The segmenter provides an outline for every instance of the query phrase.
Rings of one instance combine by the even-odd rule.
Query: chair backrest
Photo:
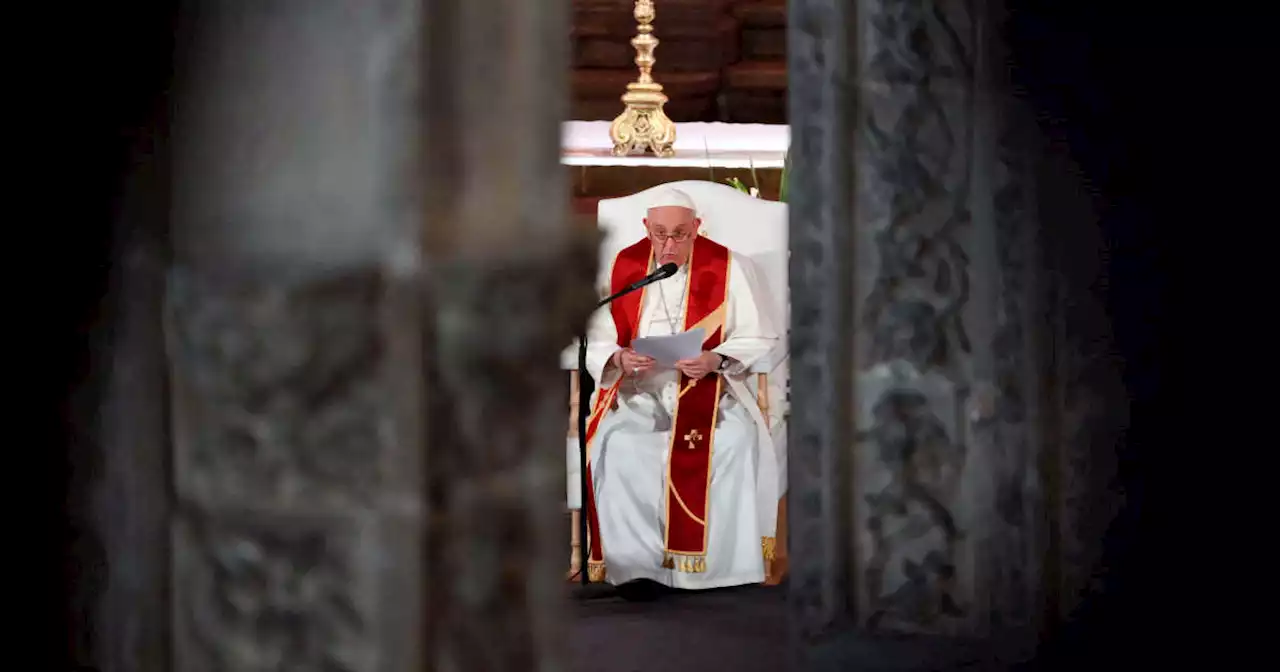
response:
[[[786,331],[789,323],[788,264],[788,212],[786,204],[752,197],[724,184],[709,181],[690,180],[669,183],[625,197],[600,200],[598,207],[598,223],[604,235],[601,246],[599,288],[606,288],[613,258],[620,250],[645,236],[642,220],[658,189],[669,187],[679,189],[691,197],[703,222],[701,231],[711,239],[752,260],[757,269],[765,296],[761,298],[774,317],[783,342],[771,358],[775,365],[782,365],[787,352]]]

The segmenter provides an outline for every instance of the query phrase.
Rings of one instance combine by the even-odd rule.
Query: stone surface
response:
[[[927,633],[965,632],[974,592],[965,562],[976,521],[962,498],[971,432],[965,410],[974,381],[973,366],[971,260],[975,235],[971,217],[974,82],[971,70],[948,70],[949,64],[972,62],[960,39],[940,46],[935,35],[950,36],[967,28],[953,23],[957,3],[865,3],[860,18],[862,68],[858,75],[862,103],[857,130],[858,183],[855,220],[858,261],[857,417],[861,424],[855,462],[852,504],[858,539],[859,617],[868,627]]]
[[[569,90],[568,3],[503,2],[500,7],[468,0],[433,3],[426,60],[453,66],[431,70],[426,85],[434,98],[450,102],[424,107],[428,147],[440,160],[425,161],[423,179],[425,301],[420,348],[428,393],[418,411],[425,416],[426,588],[430,604],[421,634],[433,669],[489,672],[563,669],[565,628],[563,619],[565,451],[565,379],[557,357],[593,304],[597,238],[581,234],[568,212],[566,171],[558,169],[561,122],[566,118],[568,97],[546,93]],[[493,41],[493,34],[526,35],[526,39]]]
[[[849,460],[854,428],[840,408],[852,408],[854,358],[853,285],[854,240],[852,199],[848,196],[853,179],[853,157],[848,148],[854,114],[846,40],[853,17],[852,8],[839,0],[791,0],[789,7],[789,63],[791,83],[792,170],[789,177],[791,314],[791,377],[807,384],[792,386],[788,446],[790,564],[790,621],[797,643],[808,641],[844,619],[850,611],[850,565],[852,548],[847,510]]]
[[[395,657],[397,630],[387,619],[400,616],[403,605],[388,605],[383,597],[417,585],[417,551],[404,547],[404,528],[418,518],[419,487],[412,478],[418,460],[397,426],[396,376],[411,373],[395,355],[393,324],[383,317],[395,294],[373,272],[298,283],[245,284],[208,278],[181,267],[171,273],[168,316],[176,444],[173,462],[177,509],[173,525],[175,586],[175,662],[186,671],[324,669],[357,672],[403,666]]]
[[[939,79],[954,79],[963,87],[974,83],[977,34],[976,23],[986,10],[987,0],[940,0],[929,2],[917,0],[867,0],[859,5],[862,13],[857,32],[857,48],[864,81],[891,84],[920,84]]]
[[[207,671],[329,670],[337,672],[376,670],[386,662],[379,649],[376,612],[377,565],[361,557],[380,545],[355,515],[350,526],[295,517],[246,516],[242,519],[203,520],[197,515],[184,515],[175,529],[175,577],[180,588],[177,604],[180,619],[175,628],[180,669]]]
[[[273,287],[261,290],[216,287],[216,283],[178,272],[170,279],[171,353],[183,374],[177,390],[185,427],[200,427],[178,444],[173,460],[176,489],[183,497],[206,503],[246,501],[278,507],[305,506],[336,510],[375,504],[381,489],[390,485],[382,472],[389,438],[383,409],[389,406],[382,369],[386,364],[386,345],[377,329],[383,290],[376,276],[350,276],[297,287]]]
[[[421,220],[419,156],[420,4],[411,0],[307,5],[271,0],[247,5],[209,7],[183,24],[175,95],[172,226],[174,253],[167,279],[165,325],[171,396],[173,513],[170,522],[174,571],[172,669],[194,672],[306,670],[377,672],[420,670],[424,662],[424,482],[420,420],[422,401],[419,329]]]
[[[1088,287],[1097,280],[1097,241],[1073,180],[1038,140],[1036,130],[1010,94],[996,36],[1003,9],[994,2],[864,2],[853,12],[820,0],[792,0],[789,21],[793,171],[789,186],[792,209],[793,370],[810,384],[795,389],[790,444],[793,621],[805,642],[846,622],[899,633],[989,637],[1024,644],[1079,597],[1097,557],[1098,539],[1116,504],[1104,491],[1123,398],[1106,358],[1108,322]],[[833,417],[830,408],[856,408],[852,415]],[[854,147],[852,167],[839,153]],[[857,90],[857,111],[844,90]]]
[[[564,555],[560,509],[564,490],[565,396],[546,392],[565,389],[556,352],[573,337],[572,325],[584,322],[591,304],[594,267],[586,255],[595,248],[586,244],[576,249],[552,249],[542,258],[447,265],[432,272],[430,301],[436,316],[427,329],[428,385],[434,392],[426,407],[429,419],[430,554],[433,642],[441,664],[468,670],[516,670],[536,660],[547,666],[561,661],[560,589]]]

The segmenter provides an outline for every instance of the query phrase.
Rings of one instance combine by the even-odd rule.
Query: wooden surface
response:
[[[721,182],[734,176],[749,185],[757,184],[753,180],[752,171],[745,169],[723,169],[709,170],[705,168],[590,166],[569,166],[564,168],[569,172],[574,202],[591,202],[591,209],[581,211],[593,215],[595,202],[602,198],[618,197],[632,194],[664,183],[693,179],[705,179]],[[757,169],[754,174],[763,198],[777,200],[782,172],[776,169]],[[576,205],[574,211],[580,211]]]
[[[733,121],[743,123],[786,123],[786,0],[664,0],[658,5],[654,28],[660,44],[656,52],[655,79],[665,87],[670,100],[665,110],[674,121]],[[622,111],[619,97],[636,75],[634,48],[629,44],[636,31],[632,0],[574,0],[571,43],[573,70],[572,118],[582,120],[611,120]],[[750,76],[763,70],[770,73],[766,80]],[[733,78],[731,73],[739,71],[748,76]]]

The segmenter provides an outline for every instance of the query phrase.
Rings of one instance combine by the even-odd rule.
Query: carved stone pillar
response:
[[[1047,274],[1039,251],[1042,237],[1032,166],[1042,151],[1028,114],[1011,98],[1003,76],[1004,51],[999,41],[1000,2],[867,3],[860,18],[860,87],[864,103],[859,132],[859,343],[859,431],[853,503],[858,532],[859,614],[868,626],[927,633],[1030,638],[1044,624],[1054,587],[1047,584],[1055,532],[1053,495],[1046,469],[1056,455],[1043,430],[1056,421],[1046,395],[1046,374],[1053,357],[1043,308]]]
[[[559,369],[559,354],[594,303],[595,239],[581,239],[569,216],[565,171],[559,168],[561,122],[567,117],[568,2],[432,0],[427,28],[426,137],[425,213],[428,320],[423,325],[427,376],[427,468],[429,621],[427,630],[435,669],[493,672],[560,669],[563,620],[565,376]]]
[[[806,384],[791,387],[788,451],[791,624],[800,643],[819,635],[850,612],[852,539],[848,514],[849,458],[854,428],[848,414],[839,410],[852,408],[853,372],[854,239],[852,190],[853,156],[850,147],[855,101],[849,86],[853,9],[843,0],[790,0],[788,25],[791,141],[790,210],[791,377]]]
[[[865,0],[852,9],[827,0],[790,0],[789,40],[792,86],[792,331],[794,379],[807,381],[793,391],[790,450],[793,620],[804,638],[819,635],[848,618],[867,629],[935,635],[994,637],[1025,643],[1074,600],[1097,545],[1090,542],[1115,506],[1100,499],[1120,398],[1104,358],[1108,323],[1087,288],[1098,272],[1077,260],[1097,258],[1087,211],[1068,201],[1077,184],[1067,172],[1045,173],[1046,153],[1027,112],[1012,98],[1004,78],[1005,55],[999,41],[1002,7],[994,0]]]
[[[312,670],[351,672],[410,672],[424,666],[424,461],[419,427],[423,403],[420,327],[421,176],[419,161],[420,3],[413,0],[308,3],[269,0],[251,3],[206,3],[186,16],[175,108],[172,226],[175,264],[168,277],[166,329],[173,402],[173,665],[184,672]]]
[[[565,416],[558,353],[591,307],[594,248],[573,236],[558,158],[567,62],[565,3],[385,0],[377,3],[304,3],[277,0],[201,10],[187,43],[187,82],[178,109],[174,214],[177,261],[169,291],[176,443],[174,467],[178,507],[174,522],[177,648],[175,670],[289,670],[396,672],[424,669],[493,671],[555,669],[559,654]]]
[[[857,181],[855,227],[857,310],[855,421],[859,426],[854,452],[852,496],[858,619],[868,627],[904,631],[954,633],[964,632],[973,597],[968,575],[975,511],[970,508],[966,464],[972,454],[970,405],[978,379],[974,329],[985,327],[982,311],[989,283],[974,279],[973,258],[979,244],[974,221],[974,131],[977,120],[975,21],[971,3],[957,2],[861,2],[858,6],[856,89],[861,103],[856,128]],[[980,339],[976,349],[989,347]]]

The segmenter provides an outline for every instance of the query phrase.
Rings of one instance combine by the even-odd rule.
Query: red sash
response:
[[[705,572],[708,531],[707,520],[714,430],[722,388],[722,377],[713,373],[696,382],[681,373],[673,422],[666,488],[665,567],[684,572]],[[727,248],[703,237],[696,238],[690,260],[683,329],[703,328],[707,335],[702,349],[709,352],[723,342],[730,256]],[[652,267],[652,247],[647,238],[621,251],[615,259],[609,291],[616,292],[646,276]],[[618,336],[618,346],[626,348],[638,334],[644,290],[624,296],[610,305]],[[596,512],[593,479],[588,458],[586,505],[589,527],[589,579],[602,582],[605,577],[604,559]],[[587,426],[588,452],[603,417],[615,407],[622,377],[607,390],[600,390]]]

